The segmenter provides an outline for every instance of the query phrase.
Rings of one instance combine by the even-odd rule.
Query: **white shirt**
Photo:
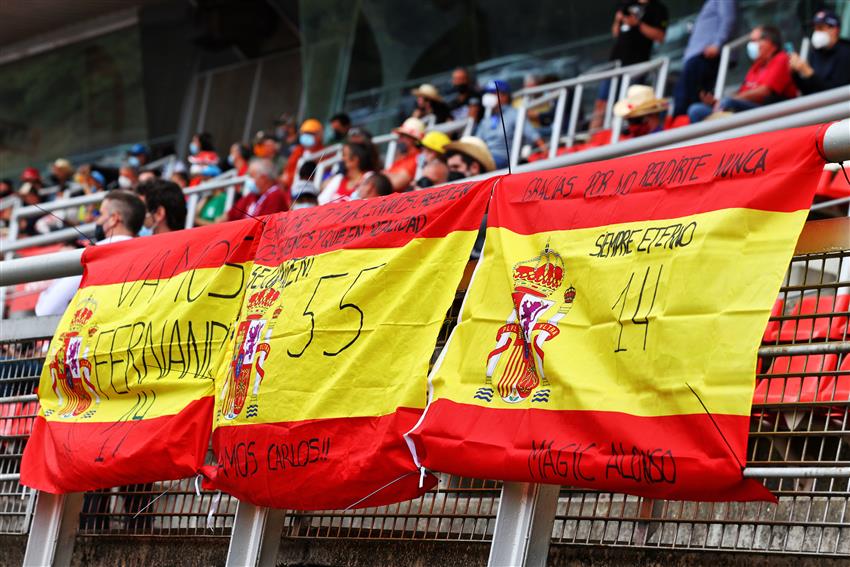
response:
[[[81,283],[82,275],[77,275],[54,280],[47,289],[40,294],[35,308],[35,312],[37,316],[59,315],[63,314],[71,302]],[[103,245],[131,239],[131,236],[123,235],[116,235],[97,242],[96,245]]]

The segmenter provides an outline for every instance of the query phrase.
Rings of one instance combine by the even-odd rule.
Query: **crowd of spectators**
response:
[[[69,193],[88,194],[106,190],[137,196],[145,208],[144,222],[132,233],[143,235],[184,228],[187,214],[193,214],[190,225],[202,225],[349,200],[371,198],[396,192],[411,191],[507,167],[517,126],[522,123],[519,141],[538,157],[547,155],[554,112],[552,103],[528,110],[527,119],[520,122],[509,82],[497,79],[480,86],[467,68],[454,69],[449,92],[442,92],[432,84],[422,84],[411,91],[416,106],[396,129],[394,159],[386,165],[368,130],[357,126],[346,113],[333,114],[326,124],[312,117],[297,123],[292,115],[283,114],[266,130],[257,132],[251,143],[234,142],[222,153],[210,133],[199,132],[189,140],[187,160],[174,167],[151,167],[151,151],[143,144],[132,145],[118,169],[82,164],[75,168],[67,159],[57,159],[51,166],[47,180],[32,166],[21,172],[18,185],[11,180],[0,180],[0,199],[16,195],[24,205],[37,205]],[[638,78],[612,112],[623,119],[621,138],[649,135],[671,127],[714,118],[850,83],[850,43],[840,38],[840,22],[835,13],[821,9],[812,18],[811,50],[806,60],[788,49],[778,28],[763,24],[752,29],[746,51],[751,61],[745,80],[733,95],[716,100],[713,93],[721,47],[737,34],[739,10],[735,0],[705,0],[693,26],[672,99],[663,98]],[[622,3],[615,12],[611,32],[613,42],[610,57],[626,65],[650,60],[653,46],[665,40],[670,12],[661,0],[635,0]],[[36,235],[92,221],[105,232],[112,221],[104,222],[103,207],[83,206],[20,220],[20,235]],[[231,170],[244,179],[234,200],[223,187],[204,194],[190,212],[183,191]],[[447,121],[469,118],[474,122],[474,136],[449,135],[429,128]],[[598,131],[611,83],[601,84],[594,111],[585,121],[591,134]],[[553,76],[527,76],[526,87],[558,80]],[[342,160],[329,167],[317,167],[319,161],[332,160],[340,152]],[[0,223],[9,223],[9,207],[0,207]],[[580,151],[581,144],[558,151]],[[45,194],[45,186],[56,188]]]

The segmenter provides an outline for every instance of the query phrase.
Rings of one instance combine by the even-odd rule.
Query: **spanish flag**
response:
[[[434,394],[420,423],[408,434],[418,462],[428,468],[470,477],[566,485],[669,499],[706,500],[752,500],[772,498],[761,484],[743,478],[758,346],[824,165],[816,150],[817,128],[804,128],[642,155],[559,170],[502,177],[494,189],[483,256],[475,272],[459,322],[429,379]]]
[[[239,313],[261,224],[253,219],[88,248],[82,256],[84,274],[78,291],[62,319],[47,354],[39,386],[40,411],[22,459],[21,484],[52,493],[75,492],[129,484],[183,478],[197,473],[204,462],[209,444],[213,409],[214,373],[224,364],[231,328]]]
[[[216,404],[213,446],[218,466],[207,468],[208,485],[258,505],[299,510],[356,508],[412,499],[434,485],[435,479],[415,467],[403,436],[417,421],[427,401],[427,372],[439,331],[466,266],[490,193],[490,183],[458,185],[267,216],[252,272],[248,278],[241,314],[232,331],[230,359],[216,376]]]

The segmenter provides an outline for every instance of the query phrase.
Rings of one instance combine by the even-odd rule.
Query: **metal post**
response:
[[[665,57],[662,62],[657,74],[656,81],[655,96],[658,98],[663,98],[665,91],[670,62],[669,58]]]
[[[574,145],[577,126],[584,86],[580,84],[575,87],[573,94],[573,98],[569,124],[568,128],[566,144],[567,147],[571,147]]]
[[[475,123],[473,119],[469,117],[463,130],[461,136],[468,136],[472,135],[473,129]]]
[[[185,228],[188,229],[192,228],[194,225],[194,220],[198,203],[199,198],[199,194],[195,193],[190,196],[187,202],[187,210],[185,224]]]
[[[533,567],[546,565],[560,490],[558,485],[504,482],[488,562],[488,567]]]
[[[612,129],[611,144],[616,144],[619,140],[623,121],[622,117],[617,116],[613,118]],[[622,81],[619,100],[625,99],[630,83],[631,77],[630,75],[624,75]]]
[[[517,118],[514,127],[515,129],[512,135],[512,147],[506,149],[509,162],[512,168],[518,165],[522,143],[522,138],[524,123],[527,118],[528,106],[529,100],[527,96],[524,96],[517,114]]]
[[[275,566],[285,517],[285,511],[263,507],[259,507],[243,501],[239,501],[232,530],[226,563],[227,567],[252,567]]]
[[[248,142],[256,107],[263,67],[264,60],[260,59],[257,64],[251,90],[248,109],[246,115],[245,125],[243,129],[243,142]]]
[[[565,88],[559,90],[555,111],[555,119],[552,128],[552,133],[550,137],[549,158],[554,158],[557,154],[557,150],[559,143],[565,110],[567,94],[567,89]]]
[[[395,134],[392,139],[389,141],[385,157],[385,169],[389,169],[395,161],[395,156],[397,144],[397,137]]]
[[[804,37],[802,40],[799,55],[801,59],[808,61],[809,51],[810,51],[811,43],[809,37]]]
[[[63,567],[70,565],[76,532],[83,501],[83,493],[60,494],[56,495],[38,491],[36,498],[35,511],[23,562],[23,567],[42,567],[46,566]]]
[[[614,104],[615,104],[620,77],[616,76],[610,79],[608,98],[606,103],[606,107],[603,124],[603,129],[607,129],[611,127],[611,122]]]
[[[210,94],[212,79],[212,73],[208,72],[205,76],[204,90],[202,95],[201,106],[199,112],[196,132],[203,132]]]

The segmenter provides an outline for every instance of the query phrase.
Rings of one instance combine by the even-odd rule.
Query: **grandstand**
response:
[[[61,153],[15,153],[0,144],[0,177],[19,177],[25,166],[39,167],[43,178],[56,158],[66,157],[116,181],[140,142],[149,160],[133,167],[165,180],[185,172],[185,230],[197,226],[203,208],[220,195],[223,214],[251,202],[255,171],[228,165],[221,144],[208,163],[187,152],[197,133],[212,132],[218,143],[249,144],[250,157],[274,159],[275,179],[297,203],[303,181],[321,187],[351,165],[347,140],[328,139],[286,157],[283,149],[304,119],[348,111],[356,130],[372,132],[366,145],[378,155],[375,171],[391,172],[407,142],[399,127],[417,105],[410,91],[428,83],[447,93],[453,68],[461,64],[472,69],[480,87],[499,79],[512,87],[517,126],[507,134],[507,166],[466,180],[565,167],[602,160],[815,124],[829,125],[823,150],[832,163],[825,167],[807,223],[787,272],[760,347],[745,476],[761,480],[778,498],[777,504],[680,502],[563,487],[441,476],[439,487],[414,501],[357,510],[299,512],[263,508],[200,488],[195,478],[113,488],[88,494],[50,495],[20,485],[20,460],[38,410],[36,390],[45,354],[60,317],[34,315],[39,296],[55,279],[81,274],[82,241],[95,238],[99,207],[112,188],[84,177],[39,186],[35,202],[16,190],[0,200],[0,254],[0,448],[0,564],[112,564],[143,547],[149,564],[173,563],[178,552],[186,564],[415,564],[421,556],[436,564],[476,563],[539,565],[600,557],[604,563],[668,562],[673,564],[729,562],[733,554],[765,561],[840,564],[850,556],[850,326],[850,183],[843,168],[850,165],[850,84],[694,124],[667,116],[662,131],[631,137],[615,107],[636,83],[650,86],[658,99],[668,99],[682,71],[682,56],[701,1],[668,2],[673,16],[664,41],[647,61],[629,64],[607,60],[609,12],[585,7],[570,15],[598,25],[569,24],[577,39],[567,42],[542,24],[539,42],[510,53],[493,47],[487,60],[471,57],[438,66],[431,59],[445,57],[445,45],[420,46],[430,57],[395,62],[411,71],[398,80],[367,81],[370,54],[384,53],[385,34],[414,31],[364,3],[333,7],[335,19],[363,10],[344,31],[330,21],[314,22],[320,11],[309,3],[259,2],[245,18],[274,17],[278,23],[265,31],[249,26],[263,41],[230,33],[211,3],[196,3],[203,22],[199,45],[221,43],[238,57],[212,50],[197,57],[191,78],[181,83],[182,105],[168,99],[161,84],[149,91],[152,112],[169,105],[170,126],[149,116],[147,129],[131,121],[121,133],[94,144],[56,144]],[[747,71],[742,61],[751,26],[775,22],[803,56],[811,51],[806,18],[816,10],[813,1],[740,0],[738,32],[721,47],[713,93],[717,99],[734,93]],[[92,34],[132,33],[144,48],[153,32],[172,26],[187,31],[183,2],[127,2],[128,9],[100,15]],[[473,115],[440,120],[433,114],[423,116],[424,132],[442,132],[455,141],[476,133],[479,122]],[[445,345],[470,281],[465,277],[440,335],[433,359]],[[435,20],[422,12],[430,35],[452,23],[467,31],[470,23],[454,12]],[[0,57],[0,80],[6,65],[25,65],[29,37]],[[1,115],[7,140],[31,137],[25,126]],[[599,128],[590,120],[601,84],[610,83]],[[66,16],[86,42],[85,22],[93,20],[97,9]],[[543,134],[543,150],[523,139],[523,126],[532,122]],[[850,4],[830,2],[842,18],[844,36],[850,28]],[[278,126],[275,155],[264,156],[261,143]],[[416,191],[426,163],[418,162],[405,189]],[[152,63],[132,60],[129,71],[137,82]],[[547,83],[519,86],[525,76],[553,75]],[[283,183],[288,164],[293,172],[292,194]],[[490,16],[513,14],[514,8],[500,6]],[[273,123],[282,112],[300,120]],[[155,62],[163,63],[163,46],[157,44]],[[45,30],[32,18],[32,37]],[[280,79],[281,69],[294,76],[291,82]],[[315,173],[300,173],[315,161]],[[328,54],[347,50],[347,59]],[[110,35],[108,45],[124,48]],[[49,229],[32,230],[39,220]],[[305,42],[293,48],[292,35]]]

